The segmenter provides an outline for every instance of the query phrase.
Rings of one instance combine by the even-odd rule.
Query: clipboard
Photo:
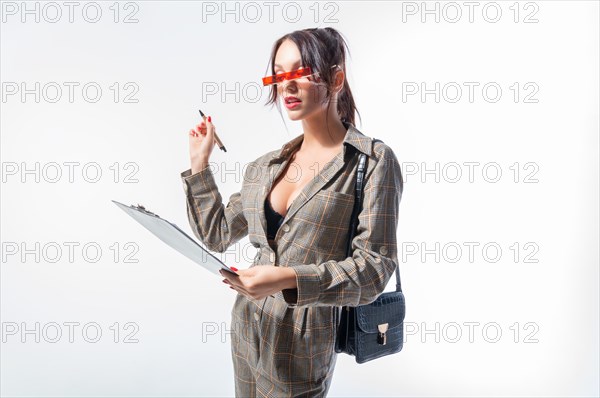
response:
[[[170,222],[147,210],[141,205],[134,206],[134,205],[129,206],[114,200],[111,201],[165,243],[193,261],[215,274],[222,276],[218,271],[222,269],[228,272],[238,275],[233,269],[227,266],[198,243],[175,224]]]

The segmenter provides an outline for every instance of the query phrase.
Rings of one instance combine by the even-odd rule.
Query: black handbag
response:
[[[405,300],[402,292],[398,263],[396,269],[396,290],[380,294],[376,300],[368,304],[355,307],[349,306],[340,307],[337,313],[340,320],[336,334],[335,349],[336,353],[345,353],[355,357],[356,363],[363,363],[384,356],[396,353],[403,349],[405,306]],[[352,256],[352,248],[351,244],[355,234],[358,221],[358,216],[362,207],[364,174],[366,169],[366,157],[365,153],[359,153],[355,190],[355,201],[350,225],[349,238],[347,246],[347,257]]]

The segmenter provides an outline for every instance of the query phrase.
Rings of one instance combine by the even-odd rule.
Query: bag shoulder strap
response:
[[[353,210],[351,218],[349,233],[349,238],[347,244],[346,257],[352,256],[352,242],[356,232],[358,221],[358,216],[362,209],[364,185],[364,178],[367,167],[367,156],[363,153],[357,151],[359,158],[357,166],[355,186],[355,198]],[[396,291],[402,291],[399,268],[399,264],[397,262],[395,271],[396,275]],[[372,141],[384,142],[382,140],[373,138]]]

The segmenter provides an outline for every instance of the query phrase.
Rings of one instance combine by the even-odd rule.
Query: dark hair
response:
[[[329,111],[331,92],[330,88],[334,82],[334,78],[337,68],[332,68],[333,65],[338,65],[343,71],[345,76],[343,87],[338,93],[337,110],[341,120],[355,125],[355,112],[358,113],[352,93],[347,79],[346,68],[346,48],[349,51],[346,41],[336,29],[329,27],[323,28],[311,28],[294,31],[283,36],[274,43],[269,62],[271,70],[264,75],[274,75],[275,56],[281,44],[288,39],[294,42],[297,46],[301,55],[301,62],[304,67],[309,66],[313,72],[318,72],[321,82],[327,89],[326,100],[328,104],[327,111]],[[281,108],[277,99],[277,86],[273,84],[267,105],[275,103],[281,115]]]

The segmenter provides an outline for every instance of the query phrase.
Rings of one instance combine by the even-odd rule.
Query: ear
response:
[[[343,89],[345,78],[345,74],[343,70],[342,69],[338,67],[335,72],[334,83],[333,91],[337,93]]]

